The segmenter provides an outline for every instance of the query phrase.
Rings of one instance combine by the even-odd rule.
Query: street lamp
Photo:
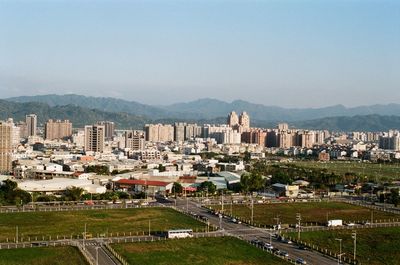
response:
[[[342,239],[340,238],[335,238],[335,240],[339,241],[340,249],[339,248],[338,260],[338,264],[341,264],[342,248]]]
[[[101,247],[97,246],[96,249],[96,265],[100,264],[98,262],[99,257],[98,250],[98,249]]]
[[[356,258],[356,248],[357,234],[355,230],[353,233],[352,231],[352,239],[354,239],[354,251],[353,258],[355,264]]]
[[[301,224],[301,213],[297,213],[296,215],[296,219],[298,222],[298,241],[300,241]]]

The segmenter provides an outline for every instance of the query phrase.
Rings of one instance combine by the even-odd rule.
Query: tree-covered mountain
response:
[[[206,98],[184,103],[178,103],[165,106],[154,106],[143,104],[137,102],[120,99],[100,97],[87,97],[73,94],[65,95],[53,95],[30,96],[10,98],[5,100],[17,102],[41,102],[53,106],[74,105],[86,108],[97,109],[106,112],[124,112],[140,116],[145,116],[151,119],[168,119],[205,120],[223,117],[227,117],[228,113],[234,110],[239,113],[245,111],[249,113],[252,121],[270,122],[280,121],[293,122],[318,119],[328,117],[345,116],[349,117],[357,115],[370,115],[374,114],[383,115],[400,115],[400,104],[363,106],[348,108],[342,105],[338,105],[320,108],[285,108],[274,106],[267,106],[260,104],[256,104],[241,100],[236,100],[230,103],[214,99]]]
[[[173,116],[180,116],[177,114],[173,114],[163,109],[140,103],[134,101],[130,101],[107,97],[89,97],[73,94],[61,95],[52,94],[48,95],[28,96],[15,97],[6,99],[4,100],[23,103],[32,102],[38,102],[47,104],[52,107],[57,106],[73,105],[87,108],[100,110],[106,112],[124,112],[140,116],[147,116],[155,119],[160,118],[167,118]]]
[[[341,116],[339,117],[331,117],[306,121],[302,121],[290,123],[293,127],[299,128],[314,129],[327,129],[333,131],[369,131],[373,132],[382,131],[387,131],[393,129],[400,129],[400,116],[396,116],[380,115],[372,114],[374,115],[358,115],[350,117]]]
[[[141,129],[145,123],[152,121],[144,116],[139,116],[127,113],[120,112],[116,113],[112,112],[107,112],[95,109],[84,108],[76,105],[54,106],[52,107],[44,103],[33,102],[23,103],[9,102],[4,100],[0,100],[0,120],[4,120],[8,118],[13,118],[15,122],[25,120],[25,115],[28,114],[33,113],[37,114],[39,124],[43,124],[49,119],[67,119],[71,121],[74,127],[82,127],[88,124],[92,124],[98,121],[106,120],[113,121],[116,123],[117,128],[134,128]]]

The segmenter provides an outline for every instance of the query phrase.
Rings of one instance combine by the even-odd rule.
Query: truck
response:
[[[327,226],[330,227],[341,226],[343,225],[343,221],[340,219],[337,219],[333,220],[328,220]]]

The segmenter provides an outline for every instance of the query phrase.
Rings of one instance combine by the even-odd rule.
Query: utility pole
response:
[[[352,233],[352,237],[354,240],[354,253],[353,255],[354,265],[356,261],[356,247],[357,235],[356,231],[353,231]]]
[[[300,241],[301,225],[301,214],[299,213],[296,214],[296,219],[298,222],[298,241]]]
[[[223,214],[224,210],[224,200],[223,195],[223,191],[222,189],[221,196],[221,202],[222,206],[221,211]]]
[[[85,243],[86,235],[87,225],[86,222],[84,228],[83,243],[83,248],[85,249],[86,248]]]
[[[276,218],[273,218],[277,221],[277,225],[276,225],[278,232],[279,235],[280,233],[280,218],[278,214]]]
[[[253,225],[254,217],[254,201],[252,197],[251,199],[251,222]]]
[[[335,238],[335,240],[339,241],[340,246],[339,250],[338,259],[338,265],[341,264],[342,249],[342,239],[340,238]]]
[[[16,226],[16,242],[17,244],[19,240],[18,237],[19,232],[18,231],[18,226]]]
[[[149,219],[149,225],[148,234],[150,237],[151,233],[151,222]]]

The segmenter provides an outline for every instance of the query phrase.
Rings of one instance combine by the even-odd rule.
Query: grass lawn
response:
[[[391,228],[369,228],[357,229],[357,259],[361,264],[376,265],[380,264],[391,265],[399,264],[400,258],[399,246],[400,244],[400,227],[393,227]],[[342,238],[342,252],[346,253],[346,257],[351,258],[353,257],[353,240],[351,237],[352,230],[334,230],[330,231],[304,232],[301,235],[302,242],[303,241],[314,244],[324,248],[330,249],[339,254],[339,242],[334,239],[336,238]]]
[[[14,249],[4,249],[0,250],[0,265],[27,265],[25,264],[34,265],[63,265],[67,264],[72,265],[86,265],[87,263],[84,258],[79,252],[79,250],[73,247],[48,247],[44,248],[36,248]]]
[[[131,264],[152,265],[156,264],[161,265],[185,265],[189,264],[204,265],[256,265],[268,264],[281,265],[289,263],[267,253],[238,239],[229,237],[219,237],[215,238],[180,239],[164,241],[136,243],[116,244],[112,246],[118,252]]]
[[[6,239],[13,240],[16,233],[16,226],[18,226],[19,234],[20,239],[28,240],[28,237],[34,237],[51,236],[54,240],[57,235],[69,237],[73,234],[82,236],[86,222],[87,226],[87,232],[95,236],[104,233],[120,233],[124,232],[128,233],[144,232],[148,233],[149,225],[149,220],[151,220],[150,226],[152,231],[164,231],[175,228],[190,228],[195,231],[199,229],[205,230],[205,225],[189,217],[169,208],[140,208],[136,209],[120,209],[98,210],[92,210],[61,212],[37,212],[15,213],[4,213],[0,214],[0,241],[5,241]]]
[[[333,172],[337,174],[342,175],[349,172],[358,174],[370,180],[374,180],[376,179],[381,180],[396,179],[400,179],[400,164],[388,164],[366,163],[351,162],[337,161],[332,161],[324,163],[320,163],[313,161],[297,161],[293,164],[303,167],[313,169],[325,169],[329,172]]]
[[[326,224],[328,219],[341,219],[345,221],[362,221],[371,219],[371,210],[363,207],[339,202],[312,202],[308,203],[283,203],[261,204],[254,204],[254,221],[256,224],[267,225],[271,225],[276,224],[277,220],[275,219],[278,215],[282,224],[296,224],[296,213],[301,213],[302,223],[315,223]],[[247,220],[251,219],[251,209],[249,205],[233,205],[232,211],[232,215]],[[399,215],[378,211],[373,211],[373,219],[400,219]],[[227,205],[225,213],[231,214],[229,205]],[[215,209],[220,209],[220,206],[211,206]]]

